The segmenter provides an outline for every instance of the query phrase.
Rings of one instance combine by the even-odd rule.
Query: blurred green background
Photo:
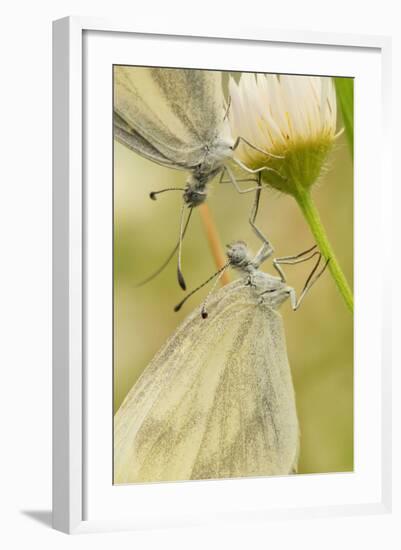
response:
[[[115,141],[114,162],[114,407],[116,411],[127,393],[154,355],[182,320],[204,297],[208,289],[202,290],[189,301],[178,314],[173,311],[174,306],[185,295],[176,282],[176,259],[155,280],[140,288],[135,288],[135,284],[157,269],[176,243],[179,227],[179,213],[182,201],[180,192],[165,193],[155,201],[150,200],[148,192],[170,186],[184,186],[186,174],[162,167],[142,158]],[[327,271],[314,287],[297,312],[293,312],[288,301],[280,308],[286,329],[288,354],[294,382],[301,433],[300,473],[352,471],[353,467],[353,319]],[[337,141],[324,175],[314,189],[314,198],[339,261],[350,283],[353,279],[353,171],[350,150],[343,134]],[[313,238],[294,200],[270,190],[264,190],[257,223],[274,245],[276,257],[298,253],[313,245]],[[210,187],[208,203],[224,244],[240,239],[246,241],[255,252],[260,245],[247,222],[253,198],[252,194],[240,195],[229,185],[219,185],[216,180]],[[189,290],[206,280],[216,270],[202,227],[199,212],[195,210],[183,245],[183,270]],[[301,290],[312,263],[286,267],[287,280],[297,291]],[[267,261],[261,268],[272,273],[271,262]],[[231,271],[231,279],[238,276]],[[339,128],[343,124],[339,116]]]

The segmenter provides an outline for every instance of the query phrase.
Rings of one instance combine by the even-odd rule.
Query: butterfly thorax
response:
[[[184,201],[188,206],[193,207],[197,206],[205,201],[207,197],[207,184],[217,175],[223,171],[225,162],[232,156],[232,145],[228,140],[217,138],[209,145],[205,145],[202,161],[192,169],[189,177],[186,183],[186,187],[184,193]]]
[[[198,165],[191,173],[187,181],[183,197],[185,203],[191,207],[195,207],[204,202],[207,197],[207,184],[224,168],[220,166],[212,170],[205,170],[203,165]]]
[[[259,264],[254,261],[246,244],[242,241],[239,241],[227,246],[227,256],[231,266],[245,275],[244,279],[246,285],[259,301],[274,309],[278,308],[288,297],[290,293],[290,289],[285,282],[282,281],[280,277],[275,276],[262,272],[259,268]]]
[[[245,279],[245,284],[250,287],[251,292],[255,295],[259,302],[273,309],[277,309],[289,296],[290,292],[290,288],[280,278],[263,272],[256,269]]]

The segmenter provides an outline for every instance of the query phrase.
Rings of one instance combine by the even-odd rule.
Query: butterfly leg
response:
[[[260,197],[260,193],[262,189],[259,178],[260,186],[255,194],[255,198],[250,217],[248,221],[256,234],[262,241],[263,243],[261,247],[253,259],[252,262],[255,267],[258,267],[272,255],[274,251],[274,249],[270,242],[256,225],[255,222],[259,206]]]
[[[318,272],[317,270],[320,263],[322,257],[321,253],[318,253],[318,258],[313,269],[307,279],[299,297],[298,298],[294,289],[290,288],[289,291],[290,299],[292,308],[295,312],[298,309],[302,301],[311,288],[321,276],[325,270],[330,260],[330,258],[326,260],[322,268]]]
[[[258,267],[264,262],[273,254],[274,250],[273,246],[268,242],[265,242],[259,250],[255,256],[252,261],[252,264]]]
[[[233,145],[232,148],[233,152],[239,146],[241,142],[245,143],[246,145],[255,150],[271,158],[281,159],[285,158],[283,156],[275,155],[264,150],[260,148],[253,144],[243,137],[242,136],[238,136]]]
[[[255,193],[255,197],[250,216],[248,221],[252,228],[255,233],[262,242],[269,247],[270,251],[271,251],[269,255],[275,251],[269,241],[262,232],[257,226],[255,222],[259,208],[261,192],[263,189],[261,181],[261,174],[259,173],[257,177],[257,182],[258,186]],[[261,260],[259,265],[268,257],[266,256]],[[260,256],[258,252],[257,257]]]
[[[256,225],[255,222],[259,206],[260,194],[262,189],[260,179],[260,177],[258,181],[259,186],[255,194],[255,198],[250,217],[248,221],[256,234],[261,240],[263,244],[253,259],[252,262],[257,268],[272,255],[275,250],[270,242]]]
[[[283,270],[279,264],[292,265],[300,263],[307,261],[313,257],[321,253],[314,249],[318,248],[315,244],[314,246],[296,255],[288,256],[273,259],[273,265],[276,270],[279,274],[282,282],[286,282],[286,278],[285,274]]]
[[[283,263],[299,263],[317,255],[317,260],[305,283],[300,295],[298,298],[295,289],[288,287],[284,290],[289,294],[292,309],[296,311],[299,307],[305,296],[311,288],[324,272],[330,260],[331,259],[326,260],[322,268],[317,272],[322,256],[320,252],[316,252],[303,259],[299,257],[308,253],[308,251],[306,251],[297,257],[287,257]],[[261,293],[261,299],[263,303],[263,295],[267,293],[273,293],[281,290],[272,288]],[[283,276],[282,282],[286,282],[283,272],[278,267],[278,270]],[[288,258],[291,261],[287,261]]]
[[[218,184],[232,183],[232,180],[228,178],[229,179],[224,179],[225,172],[226,172],[225,168],[222,169]],[[237,183],[248,182],[250,182],[257,183],[257,179],[250,177],[246,177],[248,178],[241,178],[239,179],[235,178]]]
[[[271,248],[271,252],[273,252],[273,249],[268,239],[264,235],[260,229],[256,226],[255,222],[257,214],[259,208],[260,198],[261,193],[263,189],[261,181],[261,173],[257,174],[256,179],[257,186],[245,190],[241,190],[235,177],[233,173],[229,167],[225,166],[222,173],[226,172],[230,180],[237,192],[242,194],[250,192],[255,190],[255,198],[249,219],[249,222],[253,230],[258,237],[263,243]]]
[[[234,162],[239,166],[245,171],[249,173],[256,174],[263,171],[269,171],[274,173],[284,179],[282,175],[276,170],[273,168],[267,166],[263,166],[255,169],[250,168],[237,158],[233,157],[232,160]]]
[[[225,171],[227,174],[229,179],[226,183],[230,182],[233,185],[237,192],[241,194],[245,194],[250,192],[257,191],[261,186],[257,180],[255,179],[247,179],[242,181],[252,181],[258,184],[257,187],[253,187],[245,189],[241,189],[238,184],[238,181],[231,170],[228,166],[224,166],[224,167],[220,181],[222,184],[224,181],[223,179]]]

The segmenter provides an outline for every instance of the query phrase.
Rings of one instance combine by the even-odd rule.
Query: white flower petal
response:
[[[230,77],[229,87],[232,103],[229,116],[233,137],[242,136],[257,147],[269,152],[282,151],[300,142],[311,142],[329,137],[334,140],[336,135],[336,118],[337,114],[335,88],[331,78],[323,77],[288,75],[259,74],[243,73],[238,84]],[[247,147],[239,147],[238,152],[243,160],[250,161],[258,155]]]

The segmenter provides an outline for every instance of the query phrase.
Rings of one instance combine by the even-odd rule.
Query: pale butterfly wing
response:
[[[221,76],[220,72],[181,69],[158,69],[117,66],[114,70],[115,93],[114,102],[116,138],[124,144],[149,158],[167,166],[189,169],[201,163],[205,154],[205,145],[209,144],[218,134],[223,116],[222,110],[223,102],[221,87]]]
[[[285,339],[280,314],[260,302],[241,279],[223,288],[210,300],[208,321],[201,319],[200,310],[195,310],[182,324],[149,365],[128,395],[115,417],[114,478],[115,483],[275,475],[292,473],[296,466],[298,447],[298,427],[293,386],[286,352]]]
[[[221,72],[191,69],[151,69],[151,75],[160,90],[164,100],[185,128],[185,139],[186,143],[202,147],[206,144],[210,144],[217,136],[222,125],[224,100],[222,90],[222,79]]]
[[[135,130],[132,128],[118,115],[114,112],[114,136],[116,140],[135,152],[152,161],[163,166],[172,167],[179,169],[186,170],[186,167],[179,167],[176,162],[172,161],[164,155],[154,146]]]

